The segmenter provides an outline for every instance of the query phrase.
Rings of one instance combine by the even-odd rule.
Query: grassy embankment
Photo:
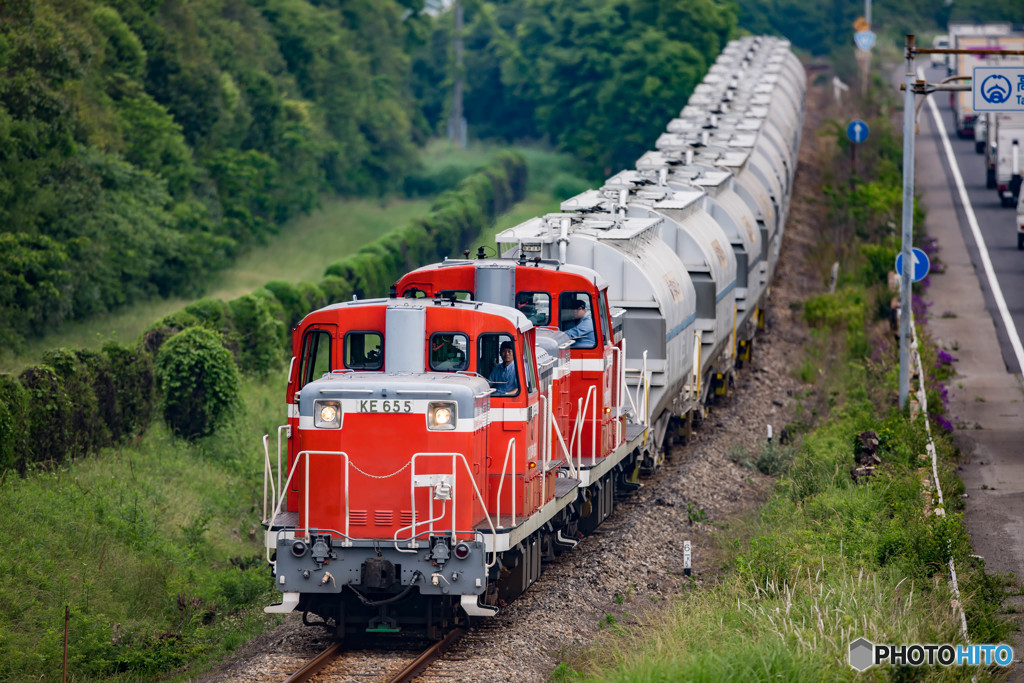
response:
[[[916,311],[931,416],[913,418],[896,408],[898,349],[887,321],[892,293],[885,288],[885,277],[898,247],[901,143],[890,123],[891,107],[884,98],[856,104],[860,117],[870,122],[874,144],[859,152],[863,181],[849,183],[843,123],[827,120],[809,144],[817,144],[823,163],[798,180],[821,178],[824,186],[803,194],[816,198],[809,212],[821,226],[811,265],[826,283],[833,260],[842,266],[837,292],[809,298],[801,307],[812,333],[803,364],[792,371],[807,384],[797,422],[786,427],[799,438],[789,445],[767,444],[757,453],[735,452],[736,460],[780,477],[767,503],[750,518],[723,527],[718,538],[724,571],[711,585],[700,588],[682,578],[683,594],[669,609],[656,611],[637,603],[624,607],[642,616],[636,628],[616,627],[590,649],[566,657],[554,673],[555,681],[664,681],[888,679],[965,679],[992,673],[973,667],[874,668],[860,675],[848,665],[849,644],[861,636],[874,643],[960,643],[959,616],[951,607],[947,563],[951,556],[956,562],[971,643],[999,643],[1008,631],[995,612],[1010,581],[988,575],[972,553],[961,517],[963,485],[956,473],[956,453],[942,420],[944,383],[951,374],[949,363],[929,342],[923,307]],[[924,420],[932,418],[947,515],[932,515]],[[858,434],[868,430],[878,433],[881,464],[871,477],[853,480]],[[845,121],[853,112],[830,114]]]
[[[9,472],[0,481],[0,493],[6,512],[0,530],[0,680],[60,676],[65,605],[70,606],[69,680],[138,680],[161,676],[176,668],[185,679],[277,621],[262,614],[262,606],[277,600],[262,553],[262,433],[273,433],[282,421],[283,380],[277,372],[267,378],[243,380],[242,401],[227,424],[213,436],[192,445],[174,438],[158,423],[136,442],[51,471],[35,470],[23,478]],[[265,246],[250,253],[221,278],[214,296],[232,297],[272,280],[319,280],[326,265],[424,211],[430,201],[392,200],[384,204],[365,201],[328,203],[315,215],[296,221]],[[530,192],[526,200],[502,217],[495,231],[557,207],[559,200],[587,186],[564,156],[524,149],[530,164]],[[37,341],[36,352],[57,345],[89,346],[99,337],[130,341],[155,320],[188,302],[159,301]],[[480,147],[460,153],[438,144],[425,155],[426,174],[460,176],[482,165],[491,151]],[[480,236],[479,244],[493,244],[493,234]]]

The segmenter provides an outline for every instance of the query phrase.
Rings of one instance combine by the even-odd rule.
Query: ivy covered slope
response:
[[[289,217],[313,207],[322,191],[379,194],[400,183],[414,156],[406,47],[426,18],[411,14],[397,0],[258,0],[204,0],[200,2],[141,0],[9,0],[0,3],[0,345],[146,296],[195,293],[208,273],[229,263],[236,252],[260,240]]]

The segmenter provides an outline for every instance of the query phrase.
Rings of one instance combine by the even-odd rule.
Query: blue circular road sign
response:
[[[875,33],[869,30],[857,31],[854,36],[855,43],[858,48],[865,51],[871,50],[875,43],[876,35]]]
[[[852,143],[862,143],[869,137],[869,127],[863,120],[854,120],[847,126],[847,134]]]
[[[917,282],[923,279],[929,271],[930,267],[930,261],[927,255],[921,250],[917,248],[912,249],[913,270],[911,278],[913,282]],[[896,256],[895,269],[897,273],[902,277],[903,271],[903,253],[901,252]]]

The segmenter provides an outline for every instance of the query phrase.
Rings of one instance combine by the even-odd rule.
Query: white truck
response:
[[[996,189],[996,177],[995,173],[996,159],[996,138],[995,140],[996,127],[992,120],[995,114],[988,111],[979,117],[979,121],[984,119],[985,137],[984,154],[985,158],[986,178],[986,188],[991,189]]]
[[[1011,24],[950,24],[949,31],[950,46],[957,49],[1014,49],[1009,47],[1020,39],[1018,34],[1014,34]],[[977,115],[973,108],[972,92],[968,91],[950,91],[950,103],[953,110],[953,124],[958,136],[963,139],[974,139],[979,152],[978,138],[975,131],[975,123]],[[959,77],[959,83],[969,84],[975,66],[990,66],[1002,63],[1000,58],[993,55],[953,54],[947,63],[949,75]]]
[[[995,188],[1004,207],[1013,207],[1017,206],[1022,180],[1022,165],[1024,165],[1024,113],[999,113],[990,114],[990,121],[995,127]]]
[[[1020,193],[1020,196],[1018,200],[1016,221],[1017,227],[1017,245],[1019,250],[1024,250],[1024,193]]]
[[[988,115],[983,112],[979,112],[975,121],[974,129],[975,151],[979,154],[984,154],[986,146],[988,129]]]

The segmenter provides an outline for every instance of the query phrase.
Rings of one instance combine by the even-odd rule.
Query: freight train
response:
[[[293,329],[293,356],[287,377],[287,423],[278,429],[276,464],[265,435],[264,520],[267,556],[282,602],[265,608],[270,613],[302,612],[304,623],[324,625],[337,637],[415,631],[438,637],[454,625],[494,614],[535,582],[547,562],[572,549],[611,514],[618,500],[641,487],[639,476],[661,467],[667,447],[684,438],[718,395],[729,393],[737,368],[750,359],[779,256],[797,164],[806,88],[804,70],[783,39],[755,37],[730,42],[652,151],[598,188],[565,200],[560,210],[499,233],[497,248],[419,268],[398,279],[387,298],[342,302],[310,313]]]

